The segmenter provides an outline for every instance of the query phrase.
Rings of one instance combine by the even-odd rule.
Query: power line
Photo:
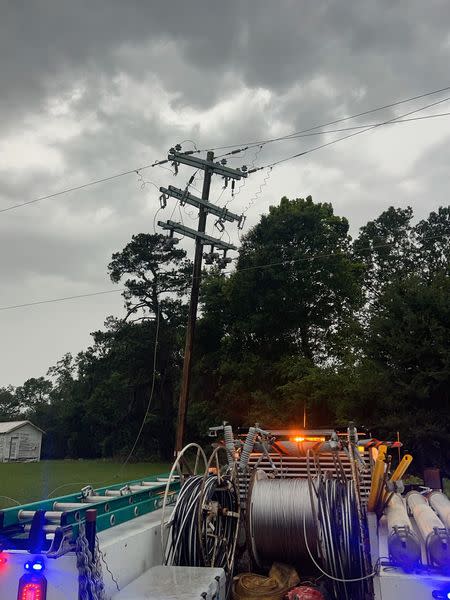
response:
[[[295,138],[301,134],[309,132],[325,127],[333,125],[390,108],[409,102],[420,99],[446,91],[450,90],[450,85],[442,88],[411,97],[365,111],[314,126],[284,135],[279,137],[256,141],[244,142],[237,144],[223,146],[212,148],[212,150],[222,150],[234,148],[238,146],[245,146],[248,148],[252,146],[256,146],[262,144],[266,144],[291,138]],[[237,153],[238,151],[233,152]]]
[[[361,129],[372,127],[377,127],[383,125],[392,125],[430,119],[447,116],[450,116],[450,110],[449,112],[437,113],[431,115],[427,115],[402,119],[388,123],[388,122],[383,121],[375,123],[369,123],[347,127],[317,131],[300,134],[296,136],[291,136],[284,141],[296,140],[300,138],[324,135],[328,134]]]
[[[125,288],[117,288],[119,289],[108,290],[89,293],[70,296],[63,297],[37,301],[26,303],[0,307],[0,311],[4,311],[9,310],[26,307],[59,302],[69,300],[95,296],[103,295],[125,291]]]
[[[223,274],[232,274],[246,271],[263,269],[277,266],[281,266],[298,262],[319,260],[324,258],[343,257],[342,253],[333,253],[316,254],[309,256],[305,255],[294,259],[288,259],[281,261],[246,267],[242,267],[237,269],[224,271],[220,272]],[[126,288],[119,288],[114,290],[104,291],[52,299],[15,305],[0,307],[0,311],[4,311],[12,309],[44,304],[105,294],[126,291]],[[358,252],[368,251],[395,246],[397,242],[389,242],[358,248]],[[450,237],[450,234],[441,234],[433,236],[426,236],[421,241],[426,241],[436,239],[442,239]],[[172,290],[166,293],[175,293],[184,292],[189,288],[189,283],[181,288]],[[413,250],[418,248],[410,248]],[[239,260],[237,258],[232,260]]]
[[[328,122],[282,136],[274,138],[231,145],[215,147],[212,150],[235,148],[240,145],[245,147],[226,154],[229,155],[244,151],[254,146],[264,145],[273,142],[292,139],[296,139],[309,132],[356,118],[379,111],[443,92],[449,90],[450,86],[442,88],[388,104],[365,111]],[[3,213],[59,196],[68,193],[106,182],[134,173],[138,173],[145,169],[161,166],[169,161],[165,159],[146,165],[82,184],[61,190],[57,192],[43,196],[21,203],[0,209],[0,213]],[[450,113],[444,113],[437,115],[430,115],[422,118],[422,119],[446,116]],[[203,152],[197,148],[192,140],[183,140],[191,142],[194,146],[196,150],[188,152],[190,154]],[[370,127],[376,127],[391,123],[387,120],[386,122],[370,125]],[[397,122],[405,122],[408,120],[401,121],[401,116],[394,120]],[[318,135],[332,132],[317,132]],[[311,149],[312,151],[319,148]],[[410,114],[417,111],[412,111]],[[336,140],[334,143],[341,140]]]
[[[153,371],[151,388],[146,410],[136,437],[132,447],[128,455],[122,464],[118,473],[119,474],[127,464],[132,456],[136,448],[142,434],[151,406],[154,395],[155,385],[156,383],[158,347],[159,338],[160,320],[161,308],[159,304],[156,316],[156,327],[154,347],[153,358],[153,366],[152,364]]]
[[[29,205],[40,202],[44,200],[53,198],[71,192],[83,189],[95,185],[113,180],[133,173],[138,174],[142,170],[154,167],[162,164],[168,162],[166,159],[161,161],[157,161],[152,164],[145,165],[141,167],[119,173],[103,178],[95,180],[73,187],[64,189],[54,193],[43,196],[21,203],[16,204],[2,209],[0,209],[0,213],[6,212]]]
[[[408,116],[450,100],[450,96],[446,98],[413,110],[378,124],[372,125],[364,129],[322,144],[304,151],[295,154],[266,165],[248,171],[249,174],[266,168],[273,167],[293,159],[306,155],[323,148],[370,131],[376,128],[390,124]]]

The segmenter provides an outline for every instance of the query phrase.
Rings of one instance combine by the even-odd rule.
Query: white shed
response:
[[[42,435],[44,432],[29,421],[13,421],[11,422],[0,422],[0,462],[25,461],[40,461]]]

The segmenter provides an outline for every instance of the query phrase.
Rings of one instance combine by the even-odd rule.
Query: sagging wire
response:
[[[273,167],[269,167],[264,178],[257,191],[252,197],[248,203],[244,208],[243,213],[244,218],[249,210],[255,203],[260,197],[262,193],[264,187],[266,187],[270,178],[272,173]],[[239,231],[238,235],[240,243],[241,242],[242,234]]]
[[[179,147],[181,151],[182,144],[188,142],[192,144],[195,150],[195,153],[201,152],[201,150],[199,150],[195,142],[196,141],[194,141],[190,139],[187,139],[183,140],[177,144],[176,143],[175,148]]]
[[[301,157],[323,148],[333,145],[337,143],[374,130],[374,129],[397,122],[402,119],[416,113],[450,100],[450,96],[445,98],[421,107],[385,121],[370,126],[366,128],[327,142],[306,150],[262,166],[252,169],[247,172],[250,174],[271,167],[277,166],[293,159]]]
[[[149,180],[144,179],[143,174],[142,176],[141,170],[136,170],[135,172],[138,178],[138,182],[140,185],[140,190],[144,190],[147,185],[153,185],[159,192],[159,186],[155,184],[155,183]]]
[[[278,141],[295,138],[301,134],[319,129],[363,116],[376,112],[401,105],[412,101],[417,100],[446,91],[450,90],[450,85],[442,88],[423,93],[418,95],[397,101],[381,106],[331,121],[317,125],[279,137],[256,141],[246,142],[212,148],[209,150],[219,150],[233,148],[239,145],[240,146],[254,147],[260,144],[266,144]]]

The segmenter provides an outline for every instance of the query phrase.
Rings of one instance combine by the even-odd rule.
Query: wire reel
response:
[[[198,523],[199,531],[200,546],[205,566],[222,567],[228,572],[232,572],[239,529],[240,511],[240,496],[238,476],[236,468],[229,466],[227,452],[225,446],[217,446],[212,453],[208,461],[206,472],[204,476],[200,492]],[[221,453],[226,462],[221,466],[219,457]],[[210,487],[209,483],[211,478],[215,479],[215,485]],[[211,474],[212,467],[215,472]]]
[[[176,481],[180,481],[183,485],[185,479],[181,466],[183,464],[189,464],[189,462],[186,458],[186,455],[189,455],[194,448],[196,450],[195,459],[192,476],[197,476],[200,471],[204,474],[207,473],[207,461],[205,453],[201,447],[195,443],[190,443],[183,448],[178,454],[171,469],[166,485],[162,507],[161,528],[161,544],[163,556],[164,558],[168,539],[167,534],[166,514],[167,510],[167,502],[170,491],[170,485]]]
[[[192,474],[184,478],[175,507],[166,526],[164,509],[161,531],[163,558],[165,564],[181,566],[203,566],[224,568],[228,573],[232,572],[240,518],[239,486],[235,469],[231,469],[228,465],[221,465],[220,452],[227,458],[225,447],[216,447],[207,462],[203,450],[195,444],[190,444],[180,454],[172,467],[171,476],[175,473],[188,449],[196,446],[198,455],[204,460],[204,474]],[[172,478],[169,477],[168,486]]]

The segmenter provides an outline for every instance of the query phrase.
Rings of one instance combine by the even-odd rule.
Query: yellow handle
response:
[[[389,482],[395,482],[402,478],[405,473],[409,467],[413,459],[412,455],[408,454],[405,454],[392,475]]]
[[[382,483],[384,479],[385,467],[385,458],[387,449],[386,445],[380,445],[372,476],[371,487],[367,507],[368,511],[373,512],[375,511],[380,495],[382,492]]]

